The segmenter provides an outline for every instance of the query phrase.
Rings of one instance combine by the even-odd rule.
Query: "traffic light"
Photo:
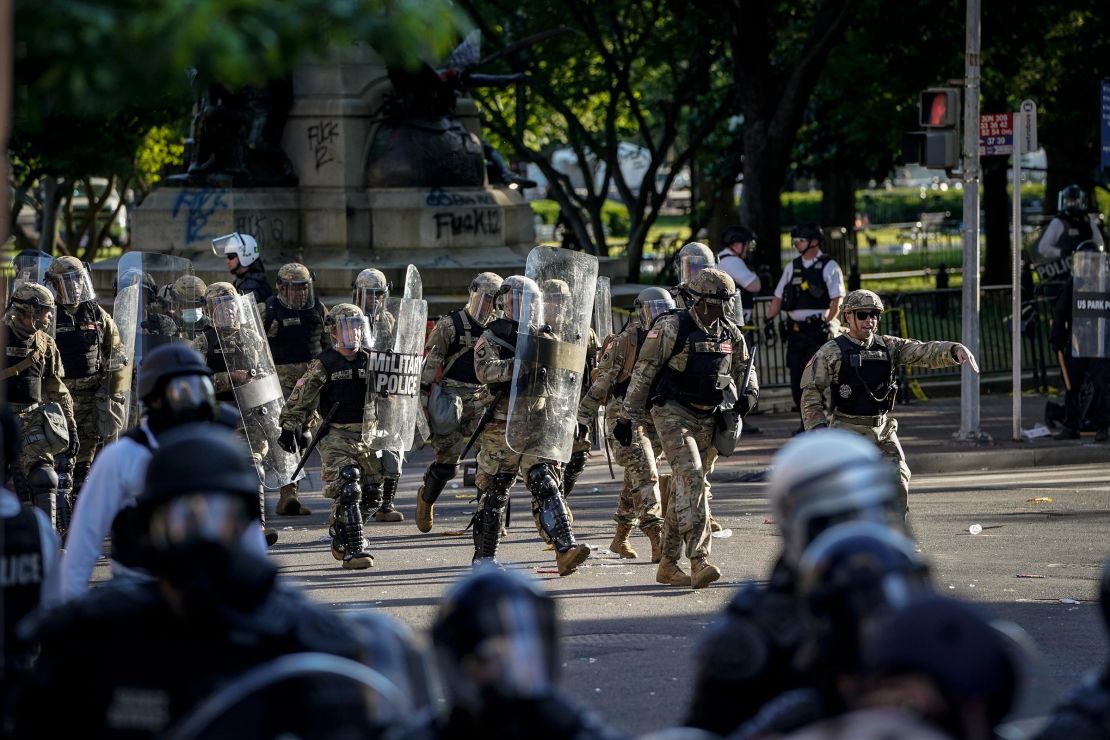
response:
[[[919,96],[919,124],[926,130],[906,133],[903,139],[903,159],[908,163],[919,163],[928,168],[941,169],[955,169],[960,163],[960,97],[958,88],[932,88],[921,92]]]

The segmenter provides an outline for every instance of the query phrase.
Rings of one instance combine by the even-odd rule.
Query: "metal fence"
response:
[[[961,334],[961,290],[957,288],[905,293],[882,296],[887,308],[879,328],[880,333],[926,341],[933,340],[959,341]],[[980,344],[978,360],[984,379],[1010,377],[1012,365],[1011,340],[1011,290],[1009,286],[982,287],[980,294]],[[1049,343],[1049,321],[1051,317],[1051,304],[1040,295],[1022,304],[1022,367],[1026,388],[1044,390],[1048,388],[1048,374],[1059,372]],[[750,322],[745,335],[749,343],[761,346],[757,362],[761,388],[789,387],[789,372],[785,360],[785,327],[776,321],[775,341],[769,344],[762,330],[771,298],[755,298]],[[913,387],[913,381],[923,382],[945,379],[957,380],[960,376],[959,367],[938,369],[911,368],[906,370],[904,387]]]

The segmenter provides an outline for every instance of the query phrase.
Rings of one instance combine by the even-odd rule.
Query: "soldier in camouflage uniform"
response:
[[[66,451],[71,456],[76,455],[80,445],[72,397],[63,381],[64,373],[60,352],[48,332],[56,305],[50,291],[37,283],[25,282],[13,291],[4,321],[4,341],[5,353],[0,378],[6,382],[7,405],[20,416],[22,449],[18,461],[11,469],[17,492],[45,512],[57,527],[57,505],[58,477],[54,467],[54,457]]]
[[[426,471],[417,496],[416,523],[420,532],[430,532],[434,522],[434,505],[446,485],[456,474],[460,455],[466,442],[472,435],[490,398],[486,386],[479,382],[475,373],[473,348],[493,316],[496,296],[503,282],[501,277],[491,272],[482,272],[471,281],[467,306],[452,311],[438,320],[426,342],[426,355],[421,378],[421,406],[429,409],[432,435],[429,442],[436,456]],[[428,406],[433,387],[436,386],[437,408],[452,406],[459,412],[448,419],[442,419]]]
[[[324,329],[327,310],[314,294],[313,276],[306,266],[298,263],[288,263],[279,269],[277,279],[277,293],[259,304],[260,314],[268,340],[283,394],[288,400],[296,383],[306,373],[309,362],[330,346],[330,336]],[[307,515],[312,512],[301,503],[298,497],[298,486],[296,480],[281,488],[275,511],[277,515]],[[306,423],[305,432],[317,427],[320,420],[317,413]]]
[[[57,459],[58,470],[72,468],[72,498],[76,499],[97,451],[102,443],[114,437],[122,428],[127,376],[124,372],[127,362],[116,324],[110,315],[97,304],[95,292],[84,264],[76,258],[65,256],[53,261],[46,275],[58,298],[59,309],[55,326],[55,341],[61,356],[65,374],[64,382],[73,400],[77,429],[82,443],[75,459]]]
[[[334,406],[336,411],[320,439],[318,448],[322,458],[323,495],[333,501],[328,525],[332,540],[331,553],[346,569],[366,569],[373,566],[374,558],[366,551],[367,545],[363,535],[363,519],[358,505],[364,493],[362,482],[371,475],[377,465],[375,455],[364,435],[365,416],[373,411],[366,403],[367,387],[371,375],[366,348],[369,341],[369,328],[363,312],[354,304],[338,304],[329,313],[326,322],[334,345],[311,361],[304,376],[297,381],[280,417],[282,432],[279,443],[287,452],[296,449],[296,443],[310,417],[318,408],[326,416]]]
[[[855,290],[846,297],[840,309],[849,331],[823,345],[805,367],[801,380],[802,390],[801,415],[806,431],[829,427],[846,429],[868,437],[897,465],[901,484],[900,510],[908,511],[908,493],[911,474],[897,435],[898,424],[891,414],[897,395],[897,368],[904,366],[939,368],[967,363],[978,373],[977,363],[967,348],[956,342],[937,341],[925,342],[875,333],[884,306],[879,296],[868,290]],[[825,409],[825,391],[830,391],[832,409]]]
[[[663,522],[659,488],[658,457],[663,449],[651,419],[644,419],[644,424],[634,428],[632,443],[625,447],[613,440],[612,448],[615,459],[624,468],[623,485],[614,519],[618,526],[609,549],[623,558],[634,558],[638,556],[627,539],[632,529],[638,524],[651,543],[651,561],[659,563],[662,555],[660,539]],[[610,439],[619,419],[637,355],[646,335],[648,327],[656,317],[673,309],[676,304],[668,291],[653,286],[640,292],[634,304],[635,312],[625,329],[606,341],[591,384],[580,403],[578,411],[579,435],[585,435],[584,430],[596,416],[599,407],[605,405],[605,432]]]
[[[176,332],[179,337],[192,343],[209,323],[205,306],[205,296],[208,288],[204,281],[193,275],[184,275],[175,280],[172,285],[164,287],[170,311],[170,317],[176,326]]]
[[[403,522],[404,516],[395,506],[394,502],[401,472],[403,452],[399,450],[376,450],[374,454],[373,469],[364,484],[364,494],[360,503],[364,522],[368,522],[371,518],[379,522]],[[361,271],[355,279],[352,300],[363,312],[375,336],[388,335],[393,332],[396,318],[387,308],[391,284],[380,270],[369,268]]]
[[[655,579],[664,584],[704,588],[720,577],[720,570],[708,561],[711,545],[706,479],[712,471],[713,438],[716,427],[716,412],[724,397],[724,389],[736,385],[741,415],[748,413],[758,394],[758,380],[753,372],[746,388],[740,388],[748,359],[748,350],[739,328],[725,315],[736,288],[731,276],[715,268],[706,268],[693,277],[685,287],[693,303],[688,309],[661,316],[645,336],[626,395],[622,417],[614,427],[614,436],[622,446],[631,444],[633,421],[642,425],[650,413],[673,473],[673,491],[666,511],[662,540],[662,556]],[[687,576],[677,564],[684,553],[691,559],[691,573]]]
[[[499,291],[498,303],[505,316],[491,322],[474,347],[475,375],[498,397],[495,413],[479,437],[478,471],[476,480],[479,491],[479,508],[474,521],[474,563],[494,559],[504,523],[511,489],[519,472],[524,470],[529,489],[535,500],[532,508],[541,510],[540,521],[548,538],[554,543],[559,574],[563,576],[573,573],[589,556],[589,546],[576,542],[558,481],[558,463],[513,451],[507,444],[506,433],[511,385],[513,380],[518,327],[524,312],[522,302],[540,295],[540,288],[532,279],[519,275],[506,278]],[[546,400],[541,393],[528,394],[542,403]],[[542,332],[542,327],[529,327],[529,331]]]

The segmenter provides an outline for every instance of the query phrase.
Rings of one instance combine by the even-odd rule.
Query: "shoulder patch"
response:
[[[651,329],[647,334],[647,338],[654,338],[658,337],[660,333],[659,330],[655,329]]]

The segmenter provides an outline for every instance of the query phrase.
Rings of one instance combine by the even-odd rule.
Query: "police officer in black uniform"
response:
[[[289,263],[279,268],[277,280],[277,295],[269,297],[261,306],[261,317],[284,396],[289,397],[296,383],[308,368],[308,363],[330,345],[330,336],[324,329],[327,311],[314,293],[313,276],[306,266],[298,263]],[[299,501],[296,481],[282,487],[275,511],[276,515],[307,515],[312,512]]]
[[[841,301],[845,293],[841,268],[832,257],[820,251],[825,236],[820,226],[814,223],[807,223],[795,227],[791,232],[792,243],[799,255],[786,265],[776,289],[765,322],[764,332],[773,337],[773,322],[781,310],[787,313],[786,329],[787,339],[786,361],[789,369],[792,395],[796,406],[801,409],[801,374],[810,358],[829,338],[829,324],[837,319]]]
[[[36,669],[19,707],[19,737],[158,738],[214,690],[256,666],[282,655],[299,652],[321,652],[357,659],[360,653],[353,631],[336,616],[276,582],[276,568],[267,559],[242,547],[243,535],[258,517],[257,476],[240,441],[229,430],[210,423],[182,427],[164,435],[147,469],[145,489],[138,502],[144,526],[143,551],[155,580],[117,579],[44,616],[35,633],[43,645]],[[292,686],[282,702],[259,708],[242,729],[250,736],[274,737],[286,731],[298,736],[327,736],[320,728],[344,723],[338,699],[358,700],[328,687],[322,691],[307,683]],[[74,691],[74,680],[94,676]],[[64,710],[59,712],[59,697],[64,697]]]
[[[266,278],[265,271],[259,252],[259,246],[253,236],[235,232],[228,235],[212,240],[213,252],[227,260],[229,271],[234,276],[234,286],[240,295],[253,293],[255,302],[262,303],[272,296],[273,292]]]

